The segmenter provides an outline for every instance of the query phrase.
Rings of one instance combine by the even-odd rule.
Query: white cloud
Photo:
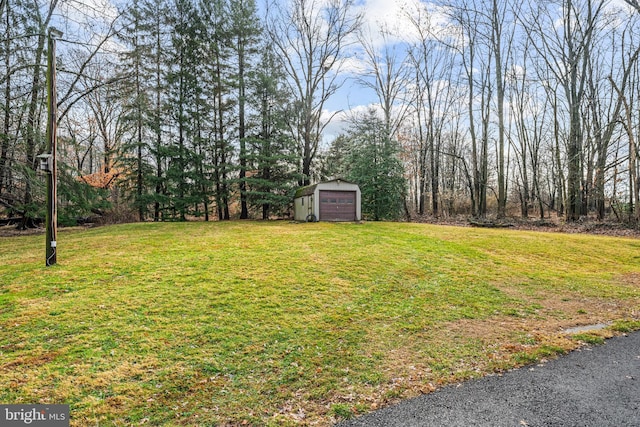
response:
[[[69,0],[60,3],[59,11],[66,19],[79,25],[94,25],[98,22],[110,22],[116,18],[118,14],[118,10],[110,0]]]
[[[605,9],[614,10],[622,9],[623,10],[628,11],[633,13],[635,11],[632,6],[631,6],[623,0],[610,0],[610,2],[604,4]]]
[[[421,3],[417,0],[365,0],[361,10],[363,17],[363,31],[370,40],[374,47],[378,48],[382,46],[386,43],[397,43],[406,37],[411,35],[411,26],[408,13]]]
[[[340,61],[339,72],[353,75],[357,75],[365,73],[368,69],[367,64],[359,58],[359,55],[355,54],[349,57],[344,58]]]
[[[321,120],[325,123],[329,118],[333,118],[323,132],[323,146],[328,147],[333,140],[340,135],[345,133],[352,124],[354,120],[366,114],[372,109],[377,112],[381,118],[383,117],[382,110],[379,104],[375,103],[353,106],[348,109],[337,111],[333,111],[326,109],[322,111]]]
[[[416,0],[365,0],[359,9],[364,18],[364,30],[371,40],[374,47],[380,47],[386,44],[393,44],[401,42],[410,42],[419,39],[419,32],[416,27],[416,23],[422,26],[428,25],[431,30],[438,31],[449,26],[449,20],[445,13],[445,9],[432,3]]]
[[[603,8],[608,17],[607,26],[613,30],[622,30],[626,27],[629,26],[631,21],[638,12],[630,5],[623,0],[612,0],[609,2],[604,4]]]

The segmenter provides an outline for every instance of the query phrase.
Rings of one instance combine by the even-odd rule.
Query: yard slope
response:
[[[549,357],[615,333],[640,327],[640,241],[636,239],[393,223],[346,224],[267,222],[197,223],[144,223],[59,233],[58,266],[45,269],[43,236],[0,238],[0,401],[7,403],[70,403],[73,425],[322,425],[454,382]],[[613,326],[597,334],[565,335],[564,327],[605,322]]]

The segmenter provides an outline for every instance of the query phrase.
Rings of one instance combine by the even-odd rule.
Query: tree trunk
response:
[[[7,73],[5,85],[4,125],[0,139],[0,196],[2,196],[5,185],[5,181],[8,169],[8,155],[10,143],[11,103],[11,89],[10,56],[7,52],[11,52],[10,33],[10,15],[9,2],[3,3],[0,8],[0,15],[6,5],[6,13],[5,53],[5,69]]]
[[[498,207],[497,218],[504,218],[506,215],[506,190],[505,167],[505,155],[504,157],[505,145],[504,102],[504,84],[502,72],[502,56],[501,47],[502,27],[499,21],[497,0],[493,0],[492,17],[492,38],[495,62],[496,87],[497,93],[498,134],[497,155],[498,162],[497,166],[498,190]]]
[[[248,214],[246,180],[246,172],[247,166],[245,132],[246,132],[245,115],[245,52],[245,42],[243,36],[238,34],[237,41],[238,65],[238,78],[239,102],[238,106],[239,134],[239,143],[240,147],[239,160],[239,186],[241,202],[241,208],[240,219],[248,219]]]
[[[556,166],[555,181],[558,197],[558,202],[557,211],[559,216],[564,216],[564,209],[566,204],[565,200],[565,184],[563,167],[561,159],[560,138],[560,134],[558,116],[558,101],[556,96],[553,99],[554,125],[554,162]]]
[[[144,221],[146,208],[143,203],[144,182],[143,177],[143,134],[142,109],[139,101],[141,96],[142,88],[141,89],[140,66],[141,66],[139,58],[136,58],[135,62],[135,81],[136,111],[136,146],[136,160],[137,164],[136,185],[136,189],[139,221]],[[136,32],[135,41],[135,45],[139,46],[138,36]]]
[[[160,221],[161,209],[160,201],[163,191],[162,181],[163,177],[163,172],[162,163],[164,157],[162,153],[162,100],[161,96],[162,76],[162,71],[161,67],[162,63],[161,34],[162,36],[161,28],[160,15],[157,15],[155,23],[155,33],[156,37],[155,44],[155,91],[155,125],[156,139],[155,144],[156,156],[156,182],[155,191],[154,214],[154,221]]]

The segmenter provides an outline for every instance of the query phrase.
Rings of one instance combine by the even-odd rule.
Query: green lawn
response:
[[[58,233],[58,266],[44,268],[44,236],[0,238],[0,403],[70,403],[73,425],[325,425],[446,384],[549,357],[598,338],[583,334],[573,337],[561,333],[564,327],[610,321],[613,326],[602,335],[640,328],[640,240],[634,239],[390,223],[345,224],[268,222],[134,224]]]

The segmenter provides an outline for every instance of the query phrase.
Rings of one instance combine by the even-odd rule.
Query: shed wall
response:
[[[315,213],[313,203],[314,198],[313,195],[299,197],[294,200],[294,221],[306,221],[307,216],[312,213],[317,216]]]
[[[358,185],[340,180],[335,180],[316,184],[312,195],[307,195],[295,198],[294,203],[294,219],[297,221],[306,221],[308,215],[313,214],[317,220],[322,221],[320,206],[320,191],[338,191],[336,192],[348,191],[355,192],[355,221],[361,220],[361,193]],[[354,220],[352,218],[348,220]]]

